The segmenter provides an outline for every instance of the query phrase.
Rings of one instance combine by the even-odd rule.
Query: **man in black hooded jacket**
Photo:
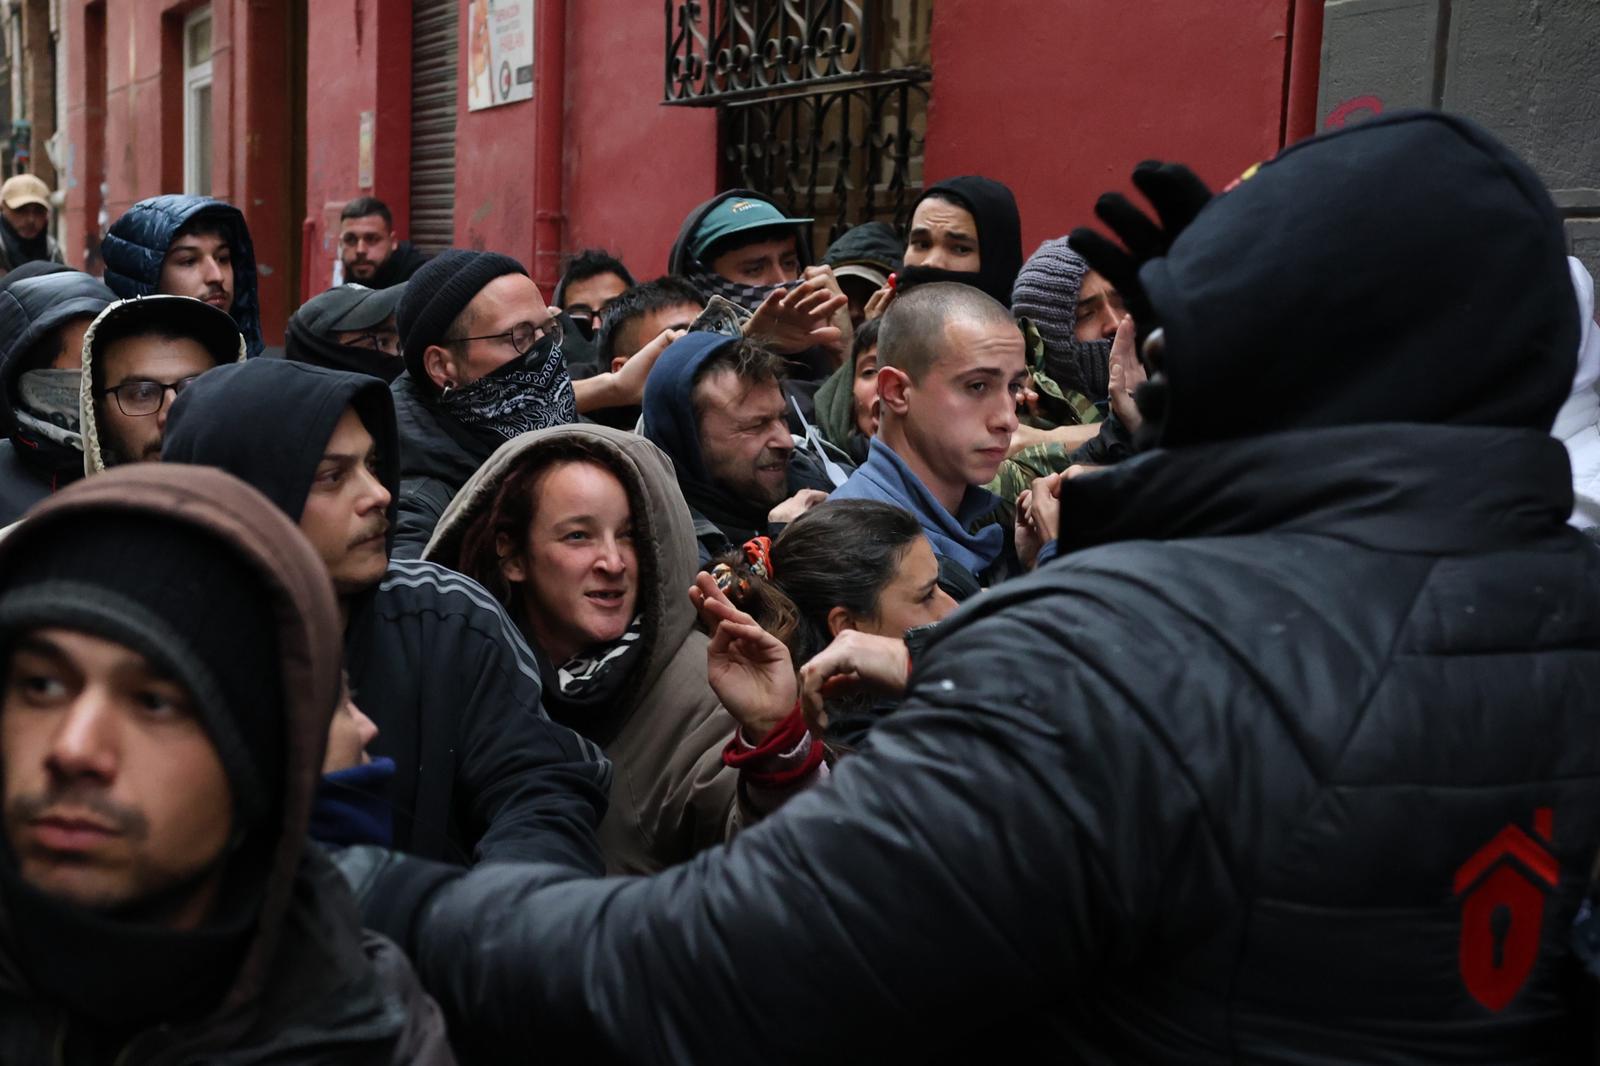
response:
[[[440,878],[416,913],[368,916],[403,930],[423,977],[457,1025],[492,1045],[640,1062],[1048,1060],[1096,1063],[1558,1063],[1586,1061],[1569,934],[1600,835],[1600,549],[1564,524],[1572,503],[1568,460],[1547,431],[1570,386],[1578,332],[1559,213],[1531,169],[1475,125],[1440,113],[1395,113],[1294,146],[1208,206],[1137,272],[1165,341],[1149,345],[1167,388],[1162,447],[1062,487],[1068,555],[961,608],[914,663],[904,703],[829,780],[724,847],[651,879],[556,884],[535,869],[500,867]],[[767,698],[793,697],[777,670]]]
[[[79,408],[83,338],[91,321],[117,298],[105,285],[85,273],[65,269],[16,280],[0,291],[0,427],[9,439],[0,442],[0,525],[9,524],[52,491],[83,476],[84,465]]]
[[[174,404],[163,446],[163,461],[217,466],[256,486],[301,526],[323,558],[342,600],[347,673],[355,702],[380,728],[372,752],[394,759],[395,846],[410,853],[455,862],[522,860],[552,862],[595,873],[604,867],[593,835],[604,813],[611,766],[595,746],[549,719],[541,705],[541,687],[536,660],[500,606],[478,584],[430,562],[390,560],[399,476],[398,441],[390,391],[380,379],[279,360],[253,360],[202,376]]]
[[[364,933],[347,886],[319,849],[307,846],[307,821],[340,686],[337,606],[317,555],[262,495],[219,471],[135,464],[76,483],[44,503],[0,543],[0,655],[6,674],[0,717],[5,819],[0,841],[0,1061],[10,1064],[337,1062],[368,1065],[452,1063],[441,1018],[392,944]]]

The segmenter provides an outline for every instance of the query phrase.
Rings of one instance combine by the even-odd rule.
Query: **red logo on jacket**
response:
[[[1508,825],[1460,867],[1454,876],[1454,893],[1461,903],[1461,928],[1458,959],[1461,976],[1471,996],[1492,1012],[1505,1008],[1526,982],[1538,957],[1546,897],[1559,880],[1559,863],[1547,848],[1553,839],[1553,809],[1545,806],[1535,811],[1533,828],[1537,839],[1516,825]]]

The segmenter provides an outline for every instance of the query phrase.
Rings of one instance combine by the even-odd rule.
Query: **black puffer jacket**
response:
[[[1113,542],[987,592],[948,621],[917,667],[905,705],[875,727],[864,752],[728,847],[649,880],[538,887],[531,870],[488,868],[442,889],[429,909],[412,958],[445,1011],[508,1047],[566,1037],[630,1062],[921,1061],[997,1025],[978,1045],[1082,1062],[1562,1063],[1569,1000],[1564,941],[1600,832],[1600,552],[1563,526],[1568,493],[1561,445],[1531,432],[1399,427],[1298,434],[1205,450],[1153,453],[1101,475],[1094,503],[1125,503]],[[1350,458],[1314,479],[1305,471],[1329,453]],[[492,944],[481,959],[462,960],[460,944]],[[1501,922],[1508,962],[1492,966]],[[772,1030],[806,1004],[806,1022]]]
[[[400,442],[400,484],[397,498],[398,516],[395,528],[393,557],[404,559],[420,558],[438,522],[455,495],[504,440],[487,432],[476,432],[443,415],[407,371],[398,376],[391,385]]]
[[[30,352],[40,341],[74,318],[94,318],[117,297],[94,277],[77,271],[65,270],[19,280],[0,292],[0,430],[8,438],[0,442],[0,525],[9,524],[55,489],[83,476],[83,453],[75,427],[57,426],[52,430],[18,421],[18,381]]]
[[[230,312],[245,339],[248,357],[259,356],[263,350],[257,281],[258,273],[253,244],[241,210],[228,203],[202,196],[166,194],[139,201],[112,224],[101,244],[106,284],[123,299],[156,293],[163,260],[179,229],[202,214],[215,220],[227,234],[234,274],[234,301]]]
[[[905,702],[829,780],[724,847],[650,880],[556,884],[533,868],[485,868],[441,886],[407,934],[424,979],[450,1014],[485,1038],[639,1062],[1033,1060],[1093,1063],[1578,1063],[1582,1016],[1568,934],[1600,835],[1600,549],[1569,527],[1570,468],[1548,428],[1574,373],[1577,332],[1559,215],[1529,169],[1475,126],[1435,114],[1386,117],[1294,148],[1207,209],[1173,245],[1152,295],[1168,329],[1169,405],[1183,442],[1064,484],[1065,558],[989,591],[950,617],[916,663]],[[1242,434],[1238,409],[1205,403],[1218,382],[1270,376],[1283,395]],[[1359,328],[1327,288],[1333,278],[1368,297]],[[1250,314],[1271,317],[1278,333],[1226,335]],[[1371,347],[1323,346],[1323,337],[1360,328]],[[1408,396],[1376,387],[1408,378],[1433,384]]]

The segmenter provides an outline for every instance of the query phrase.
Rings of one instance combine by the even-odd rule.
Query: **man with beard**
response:
[[[397,240],[393,231],[393,217],[386,204],[374,197],[362,196],[347,203],[341,213],[338,241],[344,281],[358,283],[373,289],[384,289],[404,283],[430,258],[407,241]]]
[[[535,658],[499,605],[479,585],[428,561],[390,561],[390,543],[399,465],[392,395],[380,379],[281,360],[256,360],[212,372],[176,403],[163,455],[165,462],[217,466],[261,490],[298,526],[320,556],[339,596],[347,668],[354,699],[380,729],[372,750],[395,760],[388,792],[396,813],[394,844],[410,853],[451,861],[546,861],[593,872],[603,869],[594,833],[604,813],[611,768],[597,748],[548,718],[541,705],[541,683]]]
[[[307,846],[306,827],[340,688],[336,605],[321,563],[297,531],[257,491],[216,470],[128,467],[77,483],[43,503],[0,544],[0,660],[5,666],[0,741],[5,817],[0,852],[0,1059],[7,1063],[265,1062],[452,1063],[439,1013],[393,945],[363,932],[347,888],[321,851]]]
[[[427,262],[408,283],[396,313],[406,370],[392,383],[403,458],[395,552],[401,559],[418,557],[451,498],[500,444],[522,432],[576,421],[579,413],[639,403],[652,365],[669,338],[665,333],[615,371],[607,371],[573,382],[566,363],[559,309],[546,305],[539,288],[517,260],[497,253],[450,249]]]
[[[20,174],[8,178],[0,186],[0,277],[27,262],[38,261],[64,263],[64,257],[58,244],[48,232],[51,208],[49,190],[42,180],[31,174]]]
[[[834,485],[811,450],[798,448],[786,422],[786,403],[780,386],[785,362],[752,341],[695,331],[675,341],[660,357],[645,386],[642,432],[672,459],[679,485],[693,513],[703,562],[756,536],[770,534],[825,498]]]
[[[730,316],[718,319],[718,329],[742,335],[787,358],[802,377],[821,381],[839,365],[850,350],[852,329],[848,300],[829,266],[812,266],[808,228],[813,219],[788,217],[767,197],[748,189],[732,189],[698,206],[687,216],[669,255],[668,272],[693,282],[706,303],[720,297]]]
[[[221,364],[245,360],[244,340],[229,316],[209,304],[183,296],[146,296],[111,303],[90,325],[83,340],[80,403],[84,471],[91,476],[108,467],[138,462],[159,461],[164,431],[175,399],[203,373]]]
[[[255,254],[243,214],[233,205],[207,197],[171,194],[141,200],[112,223],[101,244],[106,284],[122,298],[156,294],[186,296],[203,301],[231,315],[245,340],[247,354],[253,358],[263,352]]]

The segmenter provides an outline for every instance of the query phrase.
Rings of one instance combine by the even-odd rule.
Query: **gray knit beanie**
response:
[[[1045,241],[1025,263],[1017,275],[1013,288],[1012,306],[1015,313],[1033,321],[1047,344],[1064,345],[1074,339],[1076,308],[1083,279],[1089,269],[1087,262],[1068,246],[1067,237]]]
[[[1108,388],[1110,341],[1079,342],[1075,337],[1076,311],[1083,280],[1090,268],[1082,256],[1069,247],[1067,237],[1044,241],[1020,269],[1013,287],[1012,312],[1033,322],[1047,348],[1047,364],[1060,385],[1083,393],[1096,402],[1105,398]]]

